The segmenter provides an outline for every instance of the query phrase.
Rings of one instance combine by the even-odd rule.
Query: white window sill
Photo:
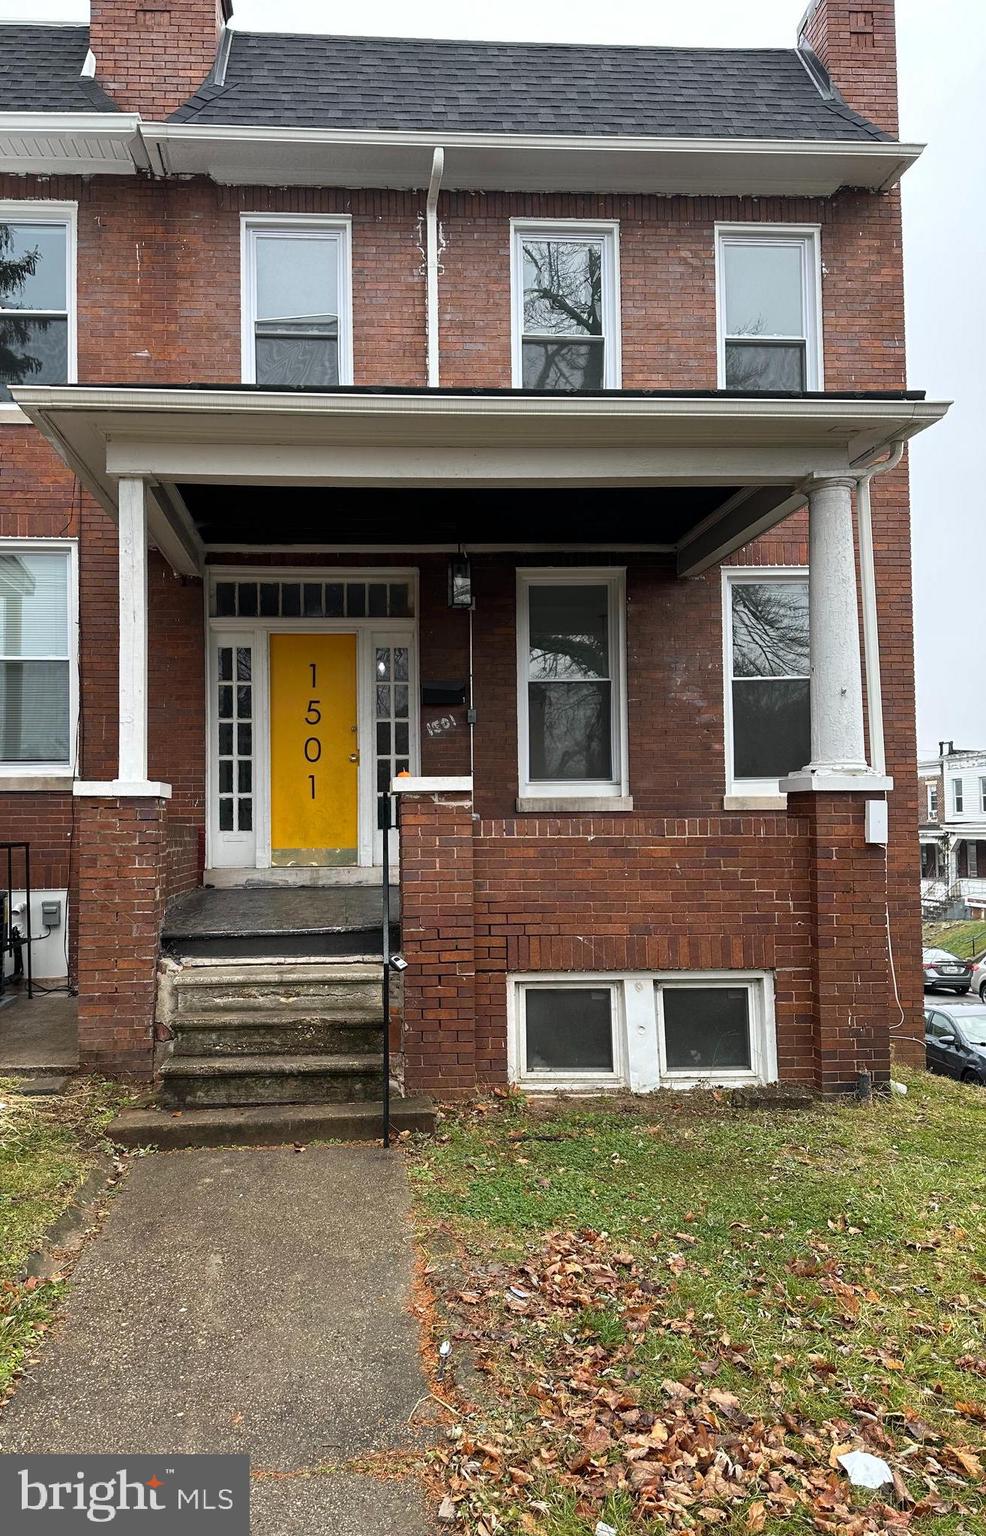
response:
[[[71,791],[73,781],[71,772],[60,773],[53,770],[48,772],[41,770],[34,772],[12,774],[0,773],[0,793],[9,792],[36,792]]]
[[[6,402],[0,401],[0,425],[6,424],[15,425],[30,425],[29,418],[20,407],[12,402]]]
[[[728,811],[760,811],[785,810],[787,806],[787,795],[783,794],[726,794],[723,801],[723,810]]]
[[[564,814],[579,814],[587,812],[599,812],[624,813],[633,811],[633,796],[603,795],[572,796],[541,797],[519,796],[516,801],[516,810],[520,813]]]

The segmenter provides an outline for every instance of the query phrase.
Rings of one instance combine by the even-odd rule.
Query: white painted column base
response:
[[[157,798],[170,799],[172,795],[172,786],[168,783],[157,781],[140,781],[116,779],[109,781],[74,781],[72,787],[73,796],[80,797],[124,798]]]
[[[827,769],[817,769],[806,768],[781,780],[779,786],[781,792],[786,794],[812,792],[861,792],[869,794],[889,793],[893,788],[893,778],[868,771],[843,772]]]

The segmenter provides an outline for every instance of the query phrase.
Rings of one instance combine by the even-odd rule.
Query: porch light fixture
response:
[[[448,571],[448,607],[455,609],[470,609],[473,605],[471,570],[468,556],[461,551],[450,557]]]

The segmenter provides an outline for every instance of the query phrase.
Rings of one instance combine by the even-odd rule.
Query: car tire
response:
[[[980,1074],[971,1069],[966,1069],[963,1073],[961,1079],[963,1083],[973,1084],[983,1086],[983,1079]]]
[[[980,984],[979,992],[980,1000],[986,1005],[986,979]]]

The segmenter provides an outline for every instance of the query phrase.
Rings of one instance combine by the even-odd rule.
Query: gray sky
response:
[[[911,452],[919,743],[922,752],[934,749],[939,738],[953,738],[958,745],[986,747],[986,647],[975,617],[983,602],[976,575],[985,506],[976,443],[986,421],[986,372],[981,359],[986,335],[986,223],[979,101],[986,65],[986,9],[981,0],[897,0],[902,137],[930,146],[904,180],[909,384],[956,402],[947,420],[918,440]],[[688,5],[620,0],[569,0],[562,11],[538,11],[526,0],[499,0],[497,7],[464,7],[461,0],[419,0],[413,10],[395,0],[363,0],[355,27],[352,8],[317,0],[235,0],[235,23],[253,29],[580,42],[742,46],[792,46],[806,0],[694,0]],[[86,20],[88,0],[0,0],[3,19]]]

